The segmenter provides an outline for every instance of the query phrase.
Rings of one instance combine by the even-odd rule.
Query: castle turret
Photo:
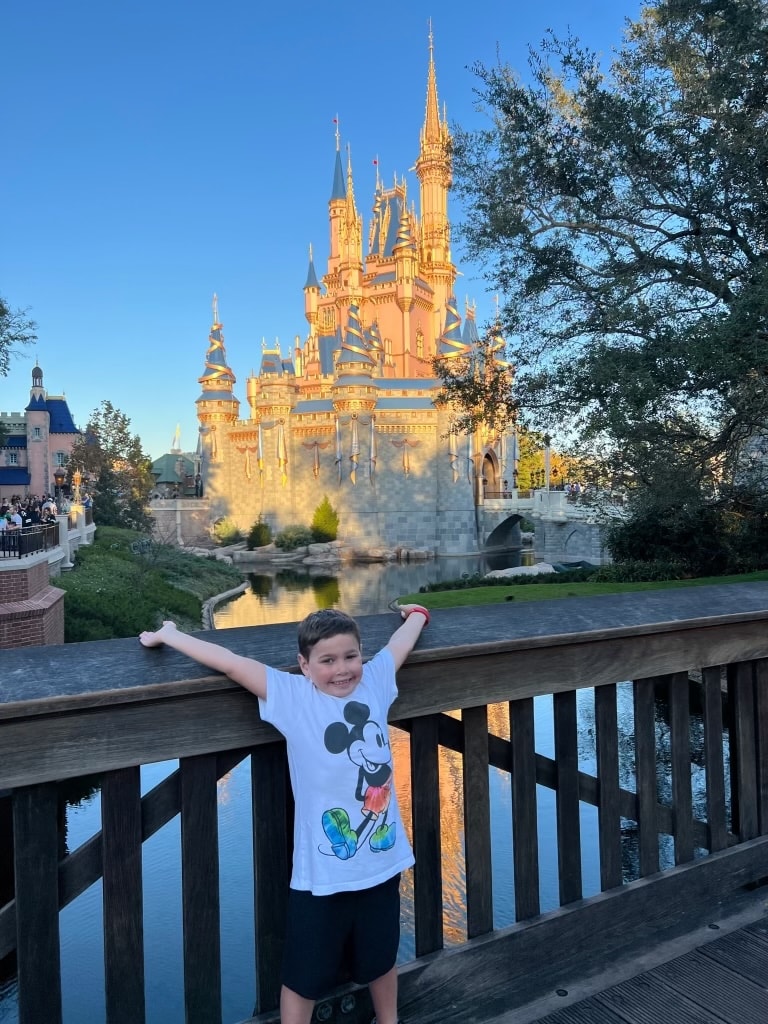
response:
[[[320,293],[320,286],[315,269],[313,258],[313,251],[310,243],[309,252],[309,263],[306,281],[304,286],[305,306],[305,316],[310,326],[310,331],[313,335],[316,331],[318,314],[318,300]]]
[[[362,241],[362,219],[356,207],[352,174],[351,155],[348,148],[346,183],[343,188],[343,198],[333,198],[331,202],[331,221],[332,237],[335,233],[338,247],[338,256],[336,260],[329,259],[328,272],[325,278],[325,283],[328,290],[334,297],[338,308],[342,309],[351,301],[359,301],[361,297],[361,283],[363,268]],[[334,176],[334,195],[339,190]],[[339,154],[337,149],[337,172],[340,162]]]
[[[29,474],[29,486],[33,493],[47,493],[53,489],[54,471],[57,467],[52,464],[52,455],[50,448],[51,419],[43,383],[43,373],[37,362],[32,372],[32,386],[30,390],[30,400],[25,410],[26,416],[26,428],[27,462]]]
[[[331,195],[329,201],[329,215],[330,241],[327,276],[333,280],[338,270],[341,254],[341,227],[346,209],[346,190],[340,148],[340,135],[338,123],[336,118],[336,145],[334,170]]]
[[[462,339],[461,320],[458,313],[455,296],[451,295],[446,304],[446,310],[445,325],[438,344],[438,356],[443,359],[451,359],[471,355],[471,347]]]
[[[420,140],[420,149],[415,168],[420,184],[421,239],[420,249],[422,274],[435,291],[435,310],[439,311],[453,290],[457,271],[451,261],[450,238],[450,224],[448,219],[447,200],[452,178],[450,150],[452,141],[445,112],[441,120],[439,109],[432,32],[430,27],[429,40],[429,59],[425,118]],[[439,336],[439,323],[435,323],[435,337]]]
[[[213,321],[209,337],[209,343],[203,375],[198,379],[202,387],[202,393],[196,401],[198,419],[201,433],[205,437],[208,454],[211,459],[215,459],[218,451],[217,430],[238,420],[239,402],[232,391],[237,378],[227,364],[224,344],[223,327],[218,318],[218,300],[214,293],[213,302]]]

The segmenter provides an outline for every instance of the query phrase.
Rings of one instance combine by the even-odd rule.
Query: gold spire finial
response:
[[[340,149],[340,133],[339,118],[337,113],[336,119],[334,118],[336,147],[337,153]]]
[[[212,307],[213,315],[213,323],[218,325],[218,300],[217,295],[215,292],[213,295]]]
[[[311,242],[309,245],[309,257],[311,263],[313,260],[313,247]]]

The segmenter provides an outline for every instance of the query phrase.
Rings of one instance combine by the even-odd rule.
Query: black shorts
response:
[[[286,936],[282,981],[285,986],[305,998],[317,1000],[342,981],[341,970],[345,968],[357,984],[367,984],[387,973],[396,963],[400,933],[400,874],[370,889],[315,896],[307,891],[289,890]]]

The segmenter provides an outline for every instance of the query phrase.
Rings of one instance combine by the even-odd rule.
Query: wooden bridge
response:
[[[768,1020],[766,882],[768,858],[768,584],[737,585],[438,612],[401,674],[392,724],[406,735],[411,767],[409,802],[417,864],[412,874],[415,958],[401,970],[401,1015],[407,1024],[502,1022],[506,1024],[645,1024],[664,1020],[694,1024],[750,1024]],[[222,1022],[217,780],[244,758],[251,758],[256,954],[253,969],[254,1022],[276,1021],[284,900],[289,875],[291,807],[283,742],[259,717],[257,702],[244,691],[168,649],[151,652],[128,640],[4,652],[0,677],[0,789],[12,797],[15,895],[0,908],[0,958],[16,953],[20,1024],[62,1022],[59,913],[97,879],[102,879],[107,1024],[142,1024],[146,1019],[141,844],[177,815],[181,820],[185,1021],[191,1024]],[[101,775],[102,832],[62,857],[56,780]],[[277,665],[290,665],[295,644],[293,626],[234,629],[208,637]],[[542,913],[537,819],[544,792],[555,792],[558,907]],[[317,1021],[367,1023],[372,1015],[366,992],[343,985],[316,1009]],[[512,849],[494,849],[490,808],[489,767],[509,780]],[[465,935],[446,941],[444,907],[446,856],[458,859],[466,914]],[[582,810],[596,807],[601,892],[584,899]],[[494,928],[493,883],[499,857],[513,865],[515,922]],[[595,769],[580,759],[577,690],[594,686]],[[553,757],[536,749],[534,699],[543,695],[553,702]],[[654,701],[663,692],[669,705],[670,769],[659,769]],[[179,758],[179,769],[142,798],[138,777],[141,764]],[[360,618],[365,651],[385,644],[396,621],[385,615]],[[629,739],[619,731],[617,684],[632,679],[633,728]],[[461,790],[456,836],[443,827],[445,799]],[[701,747],[692,766],[691,701],[703,710]],[[445,750],[460,761],[460,773],[447,779],[443,772]],[[661,872],[662,853],[672,846],[674,864]]]

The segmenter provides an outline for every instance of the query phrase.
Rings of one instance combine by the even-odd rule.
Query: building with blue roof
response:
[[[49,395],[43,386],[43,371],[37,363],[32,371],[32,384],[28,403],[22,412],[0,412],[0,424],[3,436],[0,440],[0,500],[9,500],[12,496],[42,495],[56,492],[57,486],[68,479],[66,468],[73,445],[82,433],[76,426],[65,397]]]
[[[377,166],[371,218],[366,227],[356,204],[351,150],[342,151],[338,120],[328,205],[329,241],[325,264],[316,261],[312,245],[303,286],[305,331],[284,351],[279,342],[263,347],[245,384],[248,418],[241,418],[235,375],[228,364],[216,297],[197,406],[204,491],[211,503],[212,518],[231,517],[244,532],[261,516],[275,532],[292,523],[309,523],[317,505],[326,494],[340,515],[340,536],[352,545],[427,548],[437,553],[463,554],[478,550],[477,506],[483,499],[483,486],[502,490],[502,480],[513,478],[515,452],[509,439],[478,430],[470,438],[451,433],[452,410],[436,402],[441,385],[433,369],[433,359],[473,361],[479,340],[474,307],[467,304],[463,324],[454,292],[459,271],[452,260],[448,197],[451,180],[451,138],[445,113],[440,114],[432,39],[430,32],[425,115],[415,165],[416,187],[396,173],[386,186]],[[493,351],[502,359],[504,343]]]

